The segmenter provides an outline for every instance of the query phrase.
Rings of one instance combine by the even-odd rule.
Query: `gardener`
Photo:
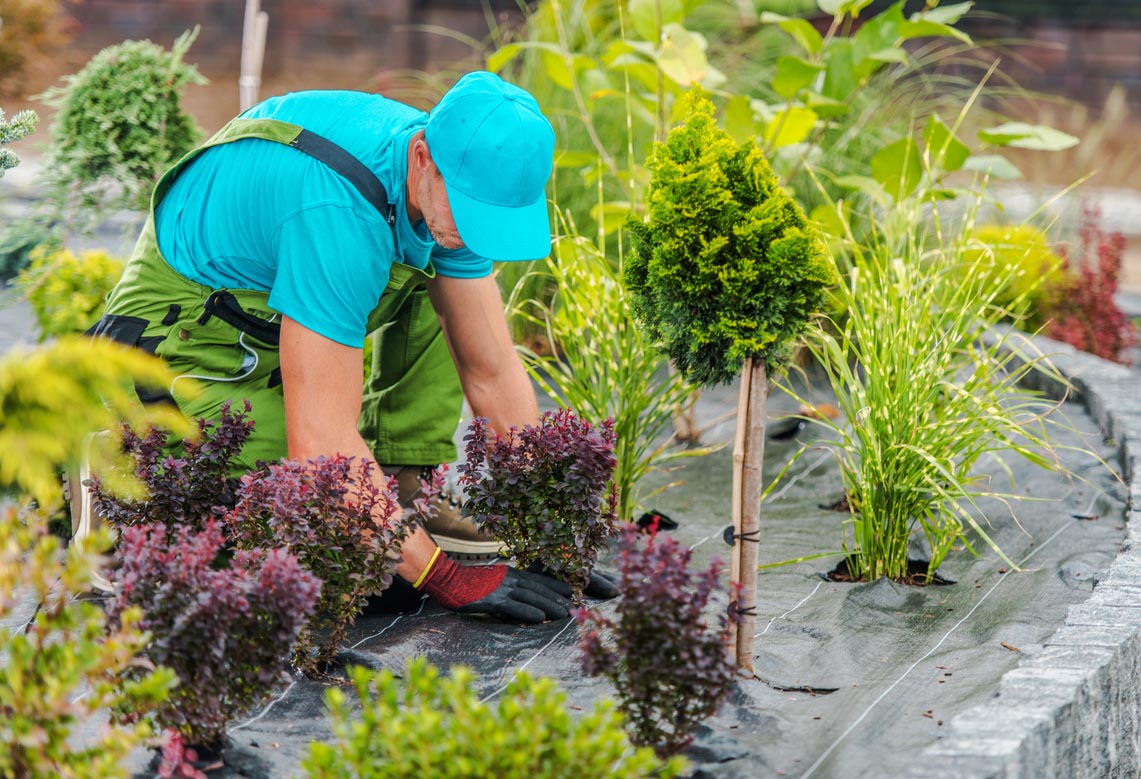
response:
[[[531,95],[488,72],[474,72],[460,78],[429,114],[378,95],[343,91],[300,92],[270,99],[246,111],[166,173],[155,188],[150,218],[94,332],[161,355],[179,376],[166,393],[143,400],[173,399],[188,417],[215,417],[225,401],[250,400],[255,428],[240,457],[243,468],[287,457],[297,460],[340,454],[374,460],[398,479],[403,504],[418,490],[421,470],[457,457],[453,440],[465,395],[473,411],[499,431],[539,421],[533,388],[513,348],[491,262],[545,258],[551,247],[545,188],[552,166],[554,131]],[[486,613],[526,623],[567,616],[570,590],[562,582],[501,565],[460,566],[442,550],[493,557],[499,545],[460,516],[455,500],[441,501],[439,518],[404,542],[398,575],[451,610]],[[362,384],[365,335],[376,333],[371,374]],[[179,392],[181,378],[195,378],[206,390],[193,398]]]

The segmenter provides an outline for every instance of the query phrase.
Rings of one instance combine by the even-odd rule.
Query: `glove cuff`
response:
[[[462,566],[449,558],[445,552],[437,551],[414,586],[427,594],[443,606],[450,609],[458,609],[485,598],[497,589],[503,581],[507,573],[507,566],[502,564],[487,566]]]

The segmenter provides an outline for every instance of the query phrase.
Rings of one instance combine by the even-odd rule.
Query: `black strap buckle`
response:
[[[216,316],[221,320],[243,333],[249,335],[270,346],[277,347],[280,341],[280,324],[267,321],[251,314],[242,309],[235,296],[227,290],[216,290],[209,295],[203,305],[204,313],[197,319],[198,324],[205,324],[212,316]]]

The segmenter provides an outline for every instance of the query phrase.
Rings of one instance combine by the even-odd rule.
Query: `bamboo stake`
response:
[[[731,585],[741,581],[741,543],[738,537],[742,531],[742,518],[745,461],[750,389],[752,377],[750,357],[746,362],[740,378],[739,399],[737,411],[733,454],[732,459],[733,468],[731,510],[731,517],[734,539],[730,559],[730,579]],[[728,648],[729,654],[737,654],[738,633],[736,623],[730,625]]]
[[[259,0],[247,0],[246,5],[243,31],[239,85],[239,96],[240,110],[244,111],[257,102],[261,83],[261,77],[268,24],[268,13],[259,10]]]
[[[747,408],[745,420],[738,420],[738,425],[746,429],[744,440],[744,455],[741,466],[741,539],[736,539],[735,550],[739,552],[740,598],[741,621],[737,633],[737,660],[740,667],[750,673],[754,671],[754,649],[757,595],[757,570],[761,507],[765,425],[767,412],[767,374],[764,359],[750,358],[745,362],[744,373],[749,375],[749,381],[742,380],[742,397],[739,404]],[[748,395],[743,394],[747,387]]]

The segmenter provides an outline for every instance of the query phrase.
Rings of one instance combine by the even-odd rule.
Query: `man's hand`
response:
[[[518,570],[505,565],[477,566],[460,566],[441,552],[434,558],[416,586],[446,608],[463,613],[484,613],[512,621],[531,624],[568,617],[571,607],[569,586],[553,578]]]
[[[610,573],[596,569],[591,572],[589,581],[583,591],[584,596],[606,600],[612,599],[620,594],[615,576]],[[537,574],[550,578],[555,576],[541,563],[536,561],[525,569],[528,573]]]

